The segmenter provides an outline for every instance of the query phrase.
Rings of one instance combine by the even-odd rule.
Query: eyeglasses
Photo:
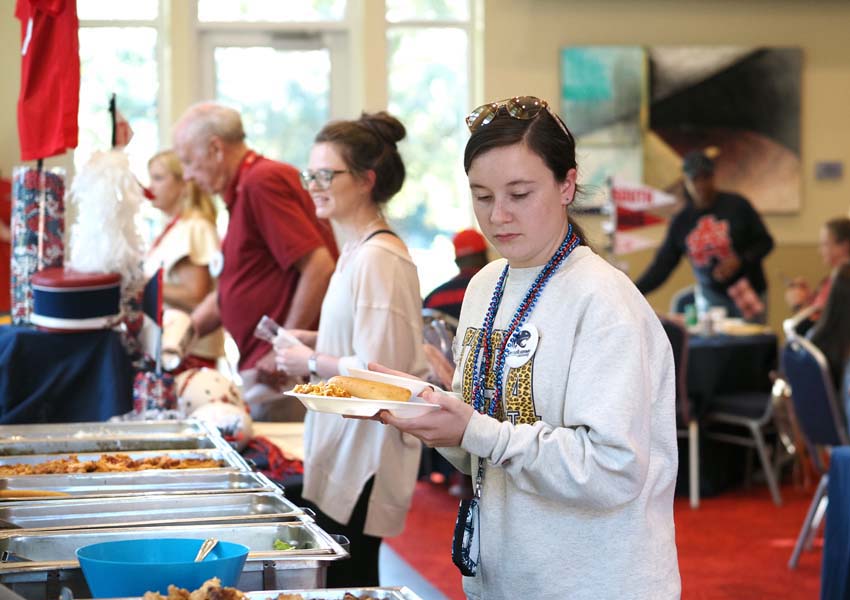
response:
[[[303,187],[307,190],[314,181],[321,190],[325,190],[329,189],[333,179],[336,175],[350,172],[349,170],[342,170],[324,169],[312,170],[306,169],[300,172],[300,179]]]
[[[473,110],[465,119],[469,130],[473,133],[481,127],[489,124],[495,119],[502,107],[510,117],[521,120],[531,120],[535,118],[545,109],[556,122],[565,134],[571,139],[573,139],[562,120],[551,109],[546,101],[532,96],[519,96],[482,105]]]

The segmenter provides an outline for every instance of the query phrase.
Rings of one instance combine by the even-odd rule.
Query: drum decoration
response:
[[[59,267],[53,267],[36,272],[31,279],[33,294],[33,310],[30,318],[31,323],[44,330],[60,332],[88,331],[111,328],[117,323],[120,316],[121,276],[116,273],[81,273]]]
[[[14,168],[13,175],[11,228],[12,232],[11,269],[11,315],[13,324],[22,325],[30,323],[33,306],[32,276],[38,269],[63,266],[64,256],[64,214],[65,174],[63,169],[57,168],[46,170],[22,166]]]

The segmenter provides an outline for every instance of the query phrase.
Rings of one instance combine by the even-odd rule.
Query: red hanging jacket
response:
[[[76,12],[76,0],[16,0],[15,16],[21,21],[21,84],[18,102],[18,128],[22,160],[35,160],[60,154],[77,146],[80,78],[80,66],[78,33],[79,23]]]

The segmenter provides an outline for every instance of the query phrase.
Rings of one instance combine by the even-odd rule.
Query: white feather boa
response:
[[[127,155],[122,151],[113,150],[105,152],[95,152],[73,180],[68,200],[76,207],[76,219],[71,228],[69,241],[70,257],[66,262],[67,267],[80,272],[116,272],[122,275],[122,288],[125,292],[139,286],[142,278],[143,241],[136,224],[136,217],[143,199],[140,185],[130,170]]]

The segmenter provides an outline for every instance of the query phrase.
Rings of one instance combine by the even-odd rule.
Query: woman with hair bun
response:
[[[423,377],[428,371],[423,345],[420,290],[416,268],[403,241],[388,226],[381,209],[402,187],[406,172],[396,144],[406,136],[404,126],[389,113],[364,114],[357,120],[330,122],[317,134],[307,168],[300,175],[315,204],[317,217],[331,220],[338,234],[347,240],[323,301],[318,331],[289,330],[306,345],[277,350],[278,367],[290,375],[309,375],[315,380],[348,374],[349,367],[365,369],[371,361]],[[416,439],[372,420],[346,419],[338,415],[308,412],[305,422],[305,467],[303,497],[315,505],[317,523],[329,532],[342,533],[350,540],[351,559],[333,564],[328,570],[327,587],[365,587],[378,585],[378,555],[381,538],[401,533],[416,481],[421,445]]]
[[[189,313],[215,288],[215,282],[209,271],[210,262],[219,254],[220,242],[216,227],[216,209],[210,197],[191,181],[184,181],[182,166],[174,150],[165,150],[154,155],[148,163],[153,206],[163,212],[169,221],[147,252],[144,263],[145,278],[151,278],[162,265],[163,269],[163,300],[167,308],[174,308]],[[205,366],[215,369],[217,358],[223,355],[223,329],[219,328],[201,338],[188,349],[189,355],[181,362],[180,370]]]

